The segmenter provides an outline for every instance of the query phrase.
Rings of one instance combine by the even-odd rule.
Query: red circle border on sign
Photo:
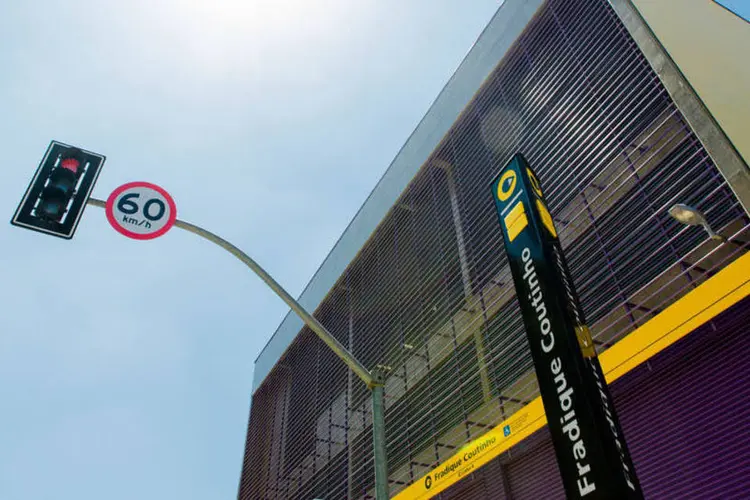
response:
[[[133,239],[142,240],[147,240],[156,238],[166,233],[175,224],[177,217],[176,205],[173,199],[169,193],[161,187],[151,183],[142,181],[136,181],[127,183],[118,187],[110,194],[106,201],[105,210],[106,216],[109,222],[116,231],[125,236]],[[114,216],[114,205],[115,201],[120,194],[126,190],[135,187],[143,187],[152,189],[158,192],[167,200],[170,210],[170,215],[168,220],[164,227],[153,233],[143,234],[135,233],[127,230],[118,223]]]

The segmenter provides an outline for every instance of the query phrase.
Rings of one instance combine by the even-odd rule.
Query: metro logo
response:
[[[530,183],[534,191],[541,200],[543,195],[540,184],[534,173],[527,167],[526,172],[530,181]]]
[[[511,170],[507,170],[502,176],[498,184],[497,193],[497,197],[502,201],[507,201],[515,190],[517,182],[517,177],[515,171]]]

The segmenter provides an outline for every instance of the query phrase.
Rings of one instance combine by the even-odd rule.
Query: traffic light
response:
[[[35,210],[37,216],[52,221],[61,222],[66,213],[67,206],[74,194],[81,165],[78,150],[72,149],[61,155],[57,166],[53,168],[48,181],[43,189],[37,206]]]
[[[91,192],[105,160],[104,156],[55,141],[52,141],[11,222],[14,225],[68,239],[72,238]]]

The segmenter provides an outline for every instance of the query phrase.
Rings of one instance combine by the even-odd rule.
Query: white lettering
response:
[[[544,338],[542,338],[541,343],[542,348],[545,353],[550,353],[554,347],[555,344],[554,335],[551,331],[550,334],[546,337],[548,337],[548,341],[546,344]]]
[[[562,411],[569,411],[572,407],[572,398],[573,388],[569,387],[567,390],[559,395],[560,404]]]
[[[577,441],[580,437],[580,428],[577,419],[574,419],[566,424],[563,428],[563,432],[567,434],[568,438],[573,442]]]
[[[555,375],[559,374],[561,370],[561,361],[559,357],[555,357],[551,362],[550,364],[552,372]]]
[[[595,483],[588,483],[588,479],[584,476],[576,482],[579,488],[579,492],[582,497],[587,495],[591,493],[596,490]]]
[[[585,446],[582,441],[577,441],[574,445],[573,447],[574,455],[577,459],[584,459],[586,456],[586,450]]]

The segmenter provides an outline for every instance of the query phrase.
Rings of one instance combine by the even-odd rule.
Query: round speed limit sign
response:
[[[132,182],[123,185],[114,190],[107,200],[105,209],[107,218],[111,225],[120,233],[133,239],[146,240],[156,238],[164,234],[174,225],[177,215],[176,207],[173,199],[162,187],[146,182]]]

